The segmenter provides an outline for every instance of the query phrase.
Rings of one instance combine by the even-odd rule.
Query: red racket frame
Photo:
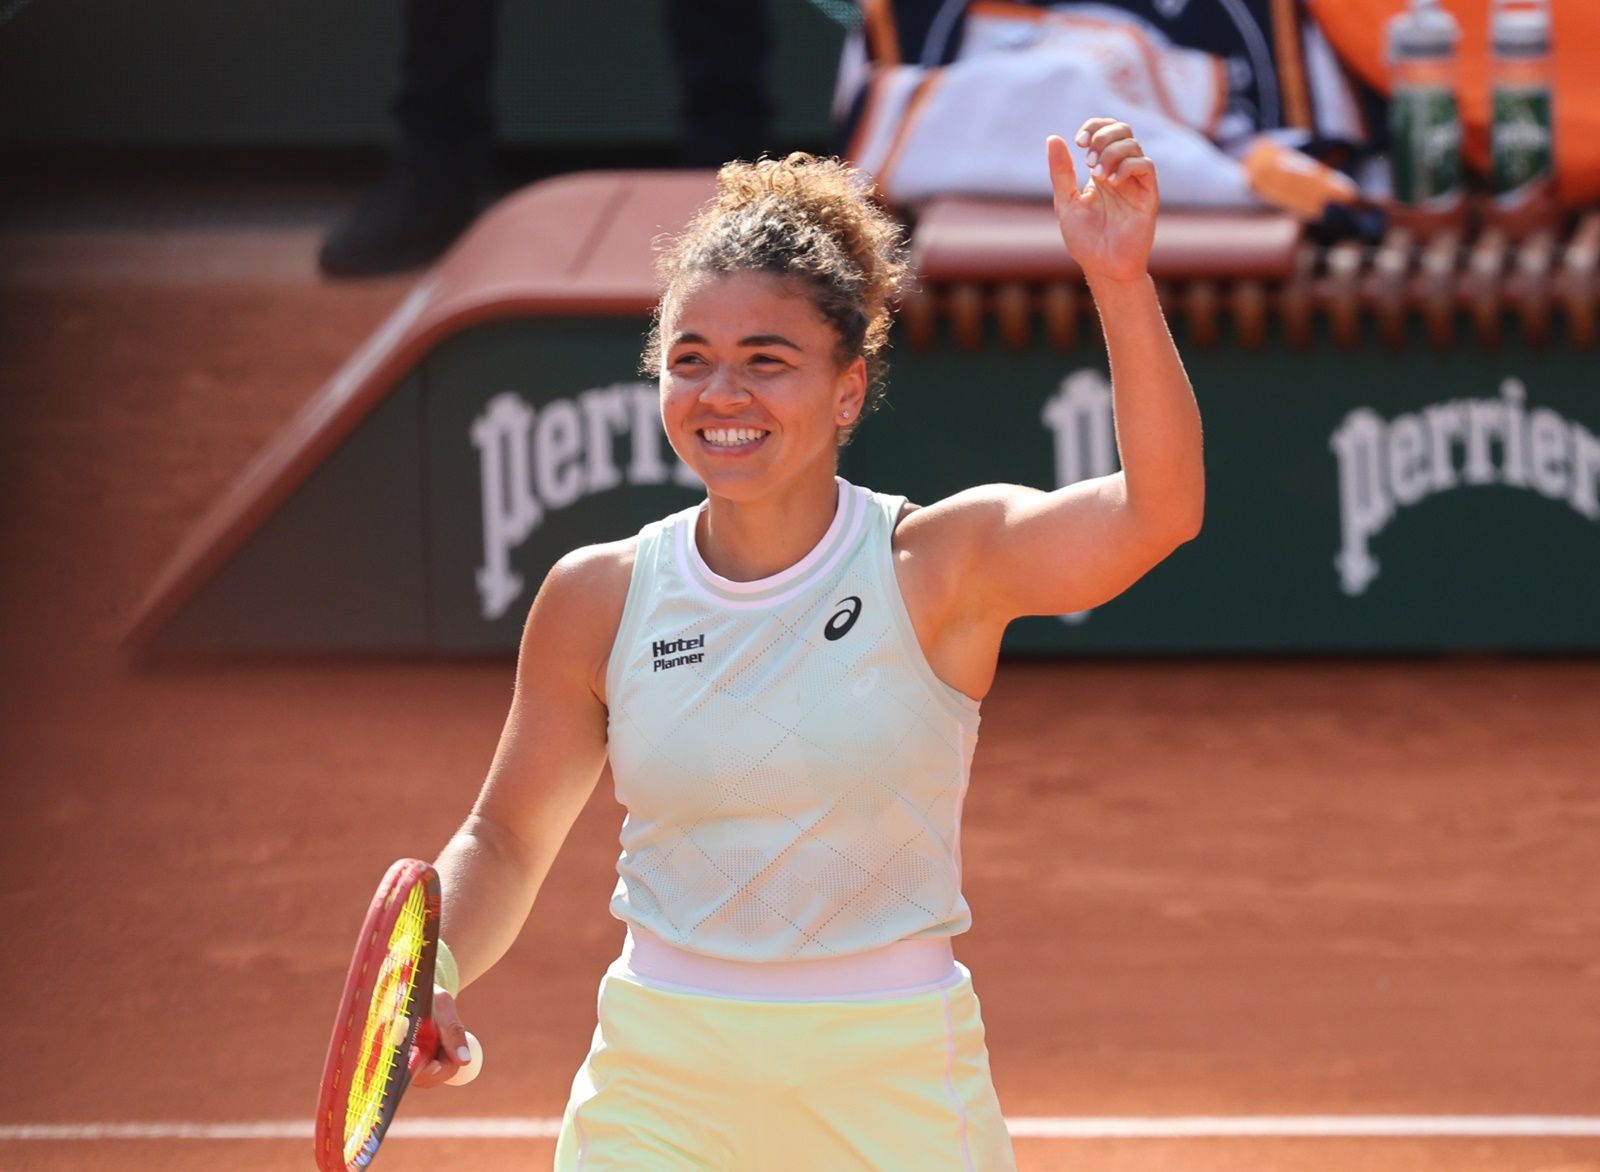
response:
[[[370,1165],[402,1097],[425,1057],[432,1057],[438,1048],[438,1031],[432,1019],[432,1001],[441,909],[439,876],[429,863],[416,859],[400,859],[390,867],[372,899],[356,945],[327,1052],[316,1114],[315,1151],[320,1172],[358,1172]],[[384,1106],[372,1136],[350,1163],[343,1156],[346,1107],[356,1071],[356,1054],[390,936],[414,887],[424,887],[424,945],[419,961],[412,1011],[407,1033],[408,1061],[391,1070]]]

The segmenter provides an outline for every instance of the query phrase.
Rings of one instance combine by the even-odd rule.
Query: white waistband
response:
[[[960,978],[949,937],[903,940],[859,954],[810,960],[751,962],[709,957],[680,948],[635,925],[630,925],[618,963],[624,972],[645,984],[687,992],[768,1000],[842,1000],[875,999],[916,994],[955,984]]]

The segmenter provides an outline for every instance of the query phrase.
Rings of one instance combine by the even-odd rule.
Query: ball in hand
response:
[[[477,1037],[472,1032],[466,1032],[466,1042],[470,1052],[470,1060],[464,1064],[446,1081],[446,1085],[459,1086],[472,1082],[480,1073],[483,1062],[483,1049]]]

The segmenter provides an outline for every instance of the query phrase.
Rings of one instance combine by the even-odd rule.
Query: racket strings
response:
[[[411,887],[375,973],[369,1011],[362,1032],[346,1107],[344,1152],[347,1162],[357,1158],[382,1123],[397,1069],[407,1064],[418,971],[426,940],[427,894],[422,884]]]

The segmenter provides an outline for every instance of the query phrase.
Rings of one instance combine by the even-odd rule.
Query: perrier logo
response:
[[[1391,105],[1392,135],[1394,140],[1393,177],[1394,195],[1402,202],[1415,205],[1440,205],[1453,201],[1460,193],[1460,126],[1454,94],[1446,89],[1417,91],[1396,95]]]
[[[493,622],[524,594],[525,579],[512,568],[511,554],[532,536],[546,517],[592,496],[625,486],[699,486],[698,477],[674,455],[666,441],[660,418],[658,392],[653,384],[640,382],[589,388],[570,398],[556,397],[536,408],[513,390],[494,395],[471,425],[470,438],[480,457],[484,561],[475,574],[483,619]]]
[[[1337,458],[1342,545],[1334,562],[1345,594],[1360,596],[1379,574],[1379,563],[1370,545],[1400,510],[1415,505],[1431,496],[1463,487],[1497,485],[1533,491],[1552,501],[1563,501],[1583,518],[1600,523],[1600,440],[1586,427],[1547,408],[1527,408],[1525,386],[1519,378],[1505,378],[1498,397],[1449,400],[1386,420],[1367,406],[1349,412],[1328,443]]]
[[[1493,115],[1491,123],[1491,143],[1494,189],[1498,196],[1512,193],[1545,179],[1551,173],[1551,109],[1549,92],[1541,88],[1497,88],[1493,96]]]

